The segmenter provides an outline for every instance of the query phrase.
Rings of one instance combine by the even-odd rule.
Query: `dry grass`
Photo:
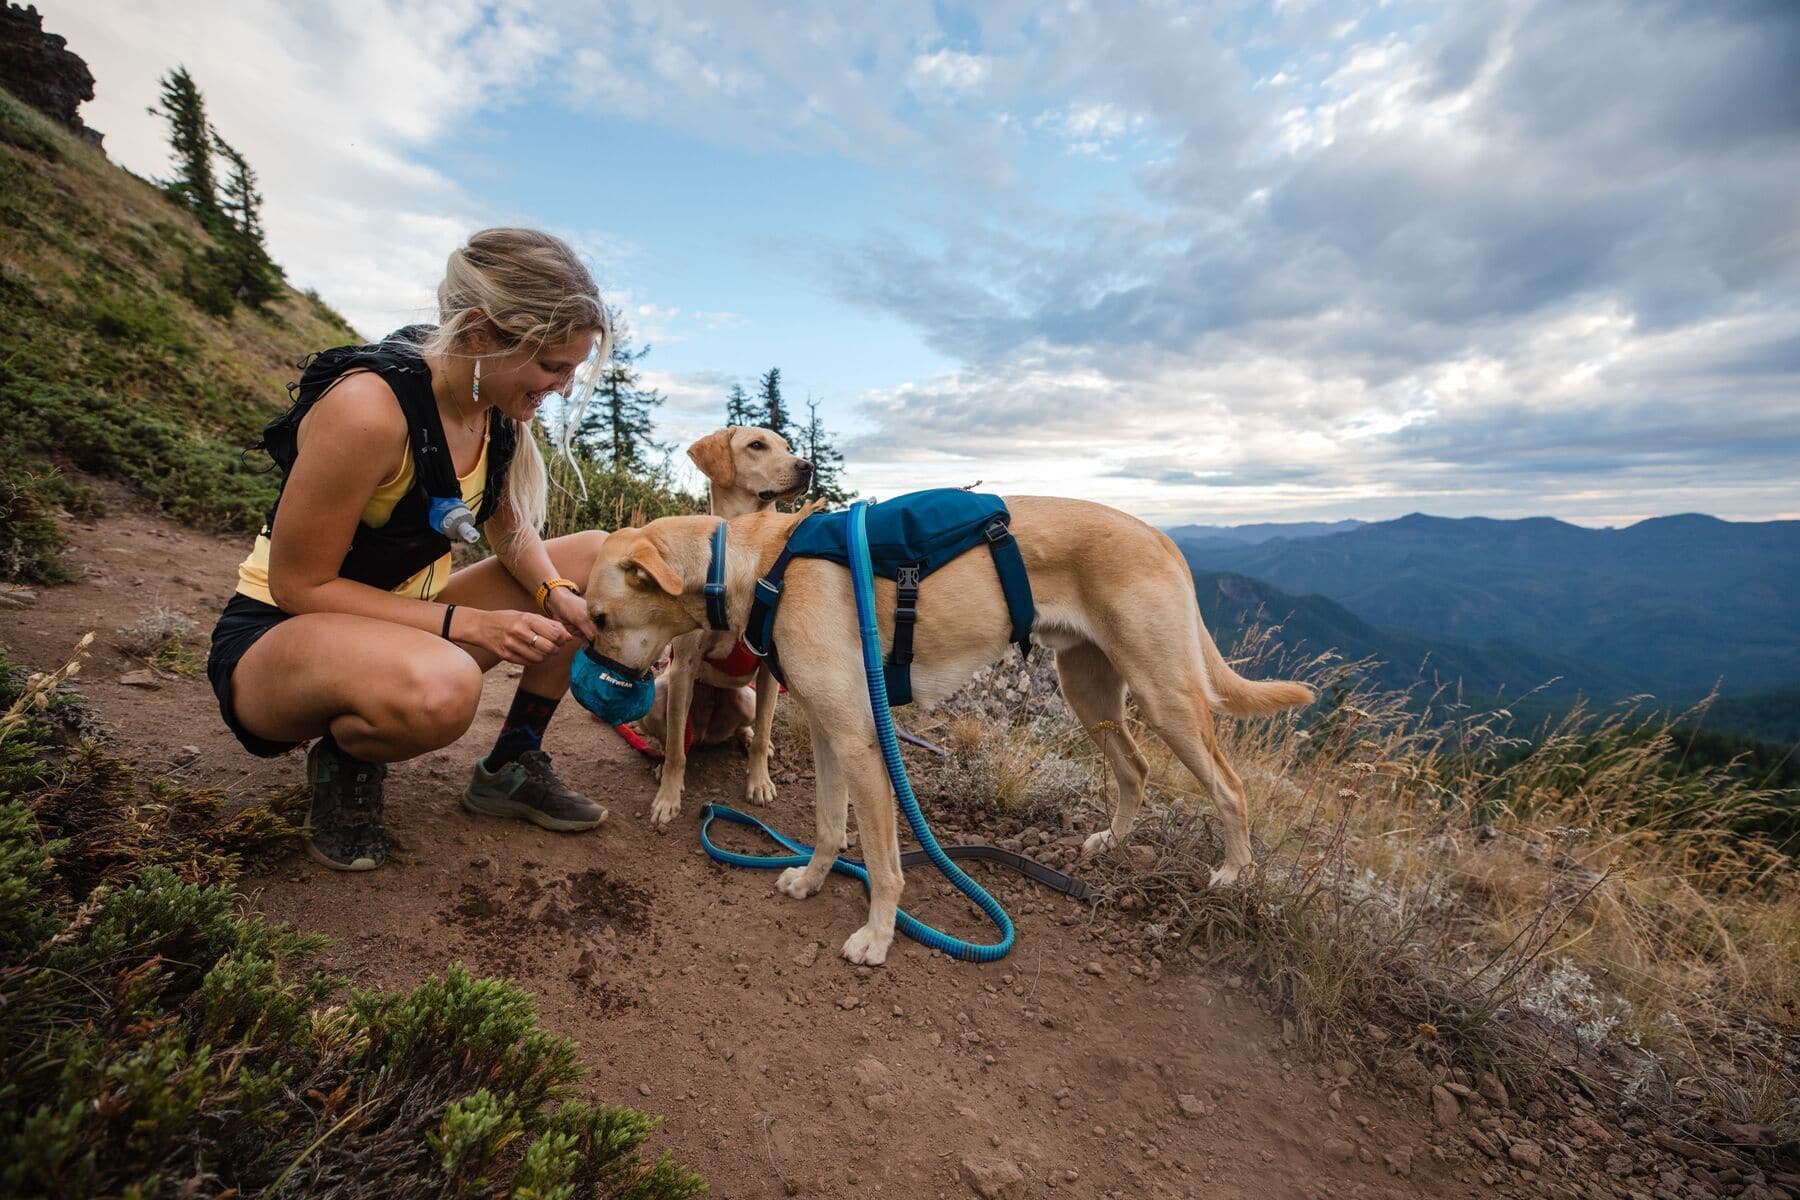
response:
[[[1759,818],[1796,797],[1754,788],[1726,769],[1682,770],[1676,722],[1631,711],[1577,712],[1528,738],[1505,711],[1474,712],[1446,694],[1421,707],[1406,696],[1358,690],[1359,667],[1326,656],[1299,664],[1271,664],[1266,633],[1238,649],[1248,675],[1308,678],[1326,698],[1309,710],[1220,728],[1248,792],[1259,866],[1235,890],[1211,891],[1206,882],[1222,855],[1211,804],[1188,772],[1134,719],[1132,730],[1153,768],[1134,853],[1111,856],[1085,869],[1109,906],[1144,914],[1143,941],[1166,956],[1181,948],[1254,976],[1318,1051],[1361,1056],[1398,1050],[1475,1075],[1493,1069],[1523,1093],[1556,1079],[1701,1136],[1737,1122],[1766,1127],[1760,1137],[1791,1141],[1800,1129],[1800,888],[1789,856],[1756,831]],[[1026,679],[980,680],[952,703],[939,731],[954,754],[943,778],[953,802],[1037,820],[1044,805],[1106,807],[1102,761],[1041,696],[1053,676],[1043,664]],[[1045,764],[1076,764],[1091,792],[1061,782],[1042,796]]]
[[[116,643],[120,649],[151,667],[186,677],[197,673],[204,667],[205,657],[197,647],[198,628],[191,618],[180,612],[159,605],[131,625],[115,630]]]

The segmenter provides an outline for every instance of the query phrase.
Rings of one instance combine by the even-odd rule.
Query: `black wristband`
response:
[[[446,610],[443,622],[441,634],[444,639],[450,640],[450,631],[452,616],[457,606],[452,604],[446,606]]]

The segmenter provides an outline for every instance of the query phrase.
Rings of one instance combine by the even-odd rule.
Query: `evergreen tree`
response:
[[[726,425],[735,427],[748,426],[755,424],[756,413],[749,397],[740,385],[734,382],[727,396]]]
[[[794,431],[787,412],[785,401],[781,393],[779,368],[773,367],[761,378],[760,405],[760,414],[764,426],[792,443]]]
[[[828,501],[833,506],[842,506],[854,499],[854,494],[845,488],[842,481],[843,456],[835,447],[818,414],[819,401],[807,398],[808,419],[800,434],[800,445],[796,449],[813,464],[813,480],[810,496]]]
[[[212,136],[214,146],[231,169],[224,188],[221,209],[225,224],[227,283],[238,300],[258,308],[280,295],[283,275],[266,251],[260,214],[263,197],[256,189],[256,176],[244,157],[214,132]]]
[[[160,105],[149,110],[152,114],[163,116],[168,123],[170,140],[177,162],[177,177],[164,186],[167,193],[195,213],[210,232],[224,224],[217,199],[212,163],[213,143],[202,97],[192,77],[179,65],[161,80],[162,89]]]
[[[608,312],[613,334],[610,358],[595,384],[591,403],[576,432],[577,449],[586,458],[608,463],[614,470],[631,471],[644,468],[651,453],[667,449],[651,437],[654,426],[653,412],[663,401],[658,391],[642,387],[638,363],[652,351],[650,344],[634,350],[632,335],[623,313],[609,306]]]

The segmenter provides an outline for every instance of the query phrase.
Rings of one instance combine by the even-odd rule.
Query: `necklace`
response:
[[[466,418],[462,428],[471,436],[479,436],[479,419],[482,413],[480,402],[480,390],[481,360],[478,356],[475,362],[473,374],[472,389],[472,401],[474,410],[470,417]]]

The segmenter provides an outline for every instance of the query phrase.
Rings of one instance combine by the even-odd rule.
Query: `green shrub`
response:
[[[59,555],[67,539],[55,516],[59,508],[77,515],[95,515],[104,508],[90,489],[69,483],[54,467],[26,461],[12,446],[0,452],[0,578],[21,582],[50,584],[68,581],[74,576]]]
[[[594,1198],[681,1200],[705,1189],[700,1180],[665,1156],[646,1163],[637,1153],[657,1123],[642,1113],[572,1100],[583,1079],[571,1044],[539,1029],[532,999],[511,983],[474,977],[458,966],[406,993],[351,992],[311,965],[324,940],[242,914],[233,893],[244,864],[292,842],[293,828],[262,807],[223,821],[218,794],[145,783],[95,743],[69,745],[72,701],[36,706],[0,657],[0,711],[16,711],[0,733],[0,937],[0,1196],[312,1196]]]

